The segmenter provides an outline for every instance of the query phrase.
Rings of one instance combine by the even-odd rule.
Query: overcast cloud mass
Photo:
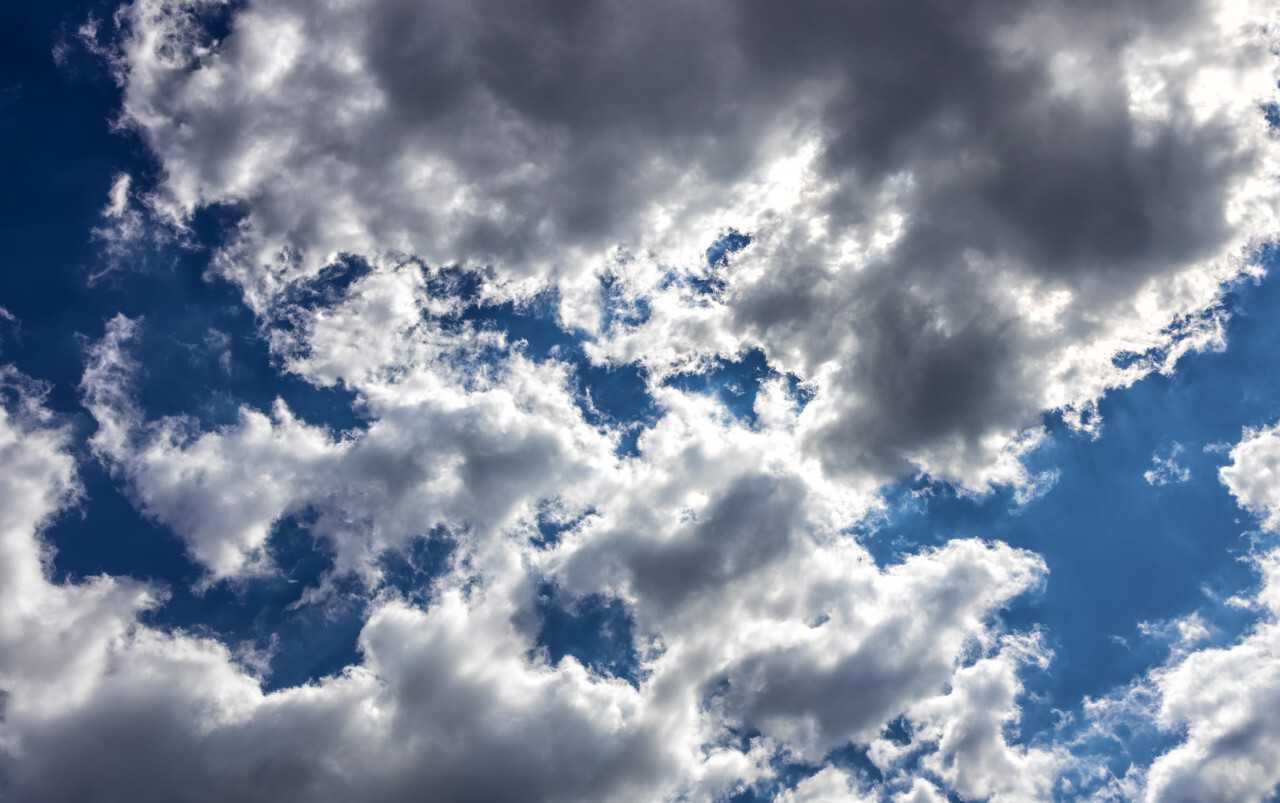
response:
[[[1280,13],[1262,0],[847,0],[599,0],[138,0],[120,5],[69,0],[53,16],[21,19],[37,42],[5,65],[0,136],[26,143],[41,193],[7,188],[0,357],[0,801],[270,801],[1265,801],[1280,784],[1280,387],[1248,354],[1269,350],[1270,272],[1280,231]],[[55,159],[114,147],[93,169]],[[89,87],[100,108],[43,87]],[[98,126],[74,130],[73,105]]]

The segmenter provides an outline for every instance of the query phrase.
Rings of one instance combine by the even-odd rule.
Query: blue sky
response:
[[[1053,2],[948,11],[929,3],[776,9],[728,3],[646,9],[542,3],[470,16],[447,4],[236,2],[143,1],[23,5],[0,34],[0,145],[9,156],[0,200],[3,532],[0,649],[0,799],[386,799],[498,800],[1266,800],[1280,781],[1275,582],[1280,496],[1269,461],[1280,408],[1276,76],[1262,4],[1076,10]],[[1129,34],[1103,43],[1089,31],[1124,20]]]

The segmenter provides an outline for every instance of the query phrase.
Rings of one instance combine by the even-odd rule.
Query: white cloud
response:
[[[943,803],[946,799],[939,792],[936,786],[924,779],[916,779],[913,783],[911,789],[894,797],[894,803]]]
[[[212,581],[262,571],[269,563],[264,548],[274,522],[295,507],[295,486],[307,484],[344,450],[344,445],[331,440],[326,432],[309,427],[296,419],[282,402],[277,403],[270,417],[243,407],[237,424],[218,432],[196,434],[190,421],[171,419],[148,425],[129,398],[127,386],[133,366],[125,351],[138,323],[119,316],[108,323],[106,338],[92,349],[81,391],[100,428],[92,441],[94,451],[126,478],[143,512],[171,527],[187,544],[192,557],[208,569]]]
[[[678,761],[637,726],[640,694],[624,683],[593,678],[572,660],[554,668],[526,661],[527,643],[512,631],[511,610],[500,588],[464,599],[458,591],[443,595],[425,612],[388,599],[375,604],[360,639],[366,663],[316,684],[265,695],[218,642],[154,630],[134,618],[157,599],[149,588],[104,576],[81,584],[51,583],[38,531],[78,495],[68,429],[58,426],[41,405],[38,387],[6,368],[5,385],[18,393],[18,402],[0,412],[0,485],[5,491],[0,509],[0,535],[5,581],[0,588],[0,685],[6,691],[0,743],[7,755],[6,793],[24,800],[62,800],[104,795],[135,800],[194,799],[274,800],[302,795],[316,800],[399,799],[413,789],[431,788],[442,799],[460,799],[478,792],[505,798],[527,794],[565,799],[599,799],[600,793],[646,795],[669,784]],[[545,728],[552,728],[563,751],[543,751]],[[490,756],[505,755],[504,772],[492,773]]]
[[[1199,611],[1188,616],[1170,621],[1153,622],[1143,621],[1138,623],[1137,629],[1144,636],[1165,641],[1175,650],[1183,651],[1210,636],[1210,632]]]
[[[793,789],[784,791],[775,798],[774,803],[861,803],[875,799],[861,794],[857,783],[849,774],[835,767],[826,767],[815,774],[803,780]]]
[[[586,425],[568,389],[564,366],[554,363],[536,364],[512,350],[492,368],[492,376],[459,377],[470,368],[450,363],[468,357],[469,342],[456,343],[424,342],[370,314],[369,305],[352,302],[329,313],[315,313],[308,352],[290,363],[295,370],[346,381],[361,391],[372,421],[364,430],[339,434],[303,423],[278,399],[269,414],[243,406],[237,423],[211,432],[199,432],[193,420],[173,417],[146,422],[127,391],[135,368],[127,349],[140,324],[120,316],[109,323],[105,339],[92,348],[81,391],[100,427],[92,446],[127,482],[142,510],[178,533],[212,582],[271,570],[265,549],[273,527],[284,517],[306,513],[315,519],[310,528],[338,554],[340,572],[373,571],[371,561],[383,549],[401,547],[439,527],[489,536],[510,526],[536,503],[613,464],[614,437]],[[357,287],[354,296],[386,279],[386,274],[374,273]],[[407,312],[418,310],[409,298]]]
[[[1009,730],[1016,725],[1021,714],[1016,700],[1023,690],[1018,674],[1020,668],[1031,662],[1046,670],[1051,656],[1036,633],[1028,636],[1004,638],[999,650],[957,671],[947,693],[915,703],[906,714],[912,728],[911,742],[902,746],[883,738],[872,745],[872,759],[886,771],[906,757],[921,750],[920,768],[943,780],[965,800],[989,800],[994,803],[1051,799],[1062,770],[1072,762],[1064,749],[1008,744]],[[916,799],[930,799],[926,793],[913,790]]]
[[[1219,476],[1242,508],[1258,516],[1264,528],[1271,530],[1280,530],[1280,425],[1269,427],[1245,430],[1242,440],[1229,452],[1231,463],[1220,469]]]
[[[1166,456],[1162,456],[1157,452],[1152,455],[1152,463],[1153,467],[1144,473],[1144,478],[1150,485],[1157,486],[1185,483],[1191,479],[1191,472],[1189,468],[1178,463],[1178,458],[1186,451],[1181,443],[1173,443]]]
[[[1236,643],[1224,648],[1207,648],[1193,652],[1152,674],[1160,696],[1157,722],[1166,729],[1184,732],[1187,736],[1178,746],[1154,760],[1148,772],[1145,801],[1190,801],[1213,799],[1228,803],[1262,800],[1280,784],[1280,688],[1280,605],[1275,604],[1280,597],[1280,556],[1273,553],[1260,562],[1265,582],[1256,599],[1263,608],[1261,621]]]
[[[1227,604],[1246,605],[1259,611],[1259,620],[1230,646],[1194,648],[1211,634],[1198,612],[1173,622],[1139,625],[1144,633],[1168,639],[1173,647],[1168,663],[1151,671],[1125,699],[1106,704],[1130,718],[1150,716],[1161,729],[1182,735],[1178,744],[1155,759],[1145,773],[1144,801],[1197,801],[1210,799],[1227,803],[1264,800],[1280,782],[1280,680],[1280,552],[1272,551],[1255,558],[1262,581],[1260,589],[1248,598],[1235,597]],[[1243,440],[1230,451],[1231,463],[1220,470],[1220,477],[1242,507],[1259,516],[1265,529],[1276,529],[1280,506],[1274,472],[1280,449],[1275,427],[1245,431]]]
[[[7,789],[23,800],[58,800],[93,792],[139,800],[189,798],[197,778],[201,792],[218,799],[397,799],[411,789],[432,788],[441,799],[529,797],[563,799],[714,797],[769,776],[773,758],[809,754],[878,732],[885,720],[950,682],[964,644],[992,641],[991,613],[1042,575],[1035,557],[998,545],[958,542],[881,571],[852,539],[823,536],[823,524],[797,504],[796,494],[817,492],[784,471],[742,479],[741,452],[702,456],[703,476],[679,496],[671,478],[638,483],[633,498],[590,497],[607,528],[648,507],[667,532],[653,550],[619,554],[617,584],[586,584],[568,568],[606,535],[582,526],[540,559],[569,593],[622,593],[636,617],[639,639],[654,639],[639,685],[596,675],[568,656],[552,667],[535,651],[527,613],[535,595],[530,569],[538,554],[508,536],[463,544],[470,557],[447,571],[424,609],[387,594],[372,598],[360,639],[362,662],[337,676],[270,694],[261,692],[252,655],[243,667],[220,642],[154,629],[136,619],[162,592],[108,576],[80,584],[50,582],[38,531],[78,493],[68,435],[40,405],[38,389],[28,389],[3,420],[0,481],[28,504],[4,506],[5,600],[0,685],[8,694],[0,741],[12,760]],[[218,466],[268,435],[286,437],[298,423],[244,418],[228,430],[155,443],[146,440],[150,426],[129,410],[120,361],[136,325],[120,317],[92,353],[84,389],[93,404],[126,411],[121,426],[108,416],[98,448],[113,450],[154,515],[173,514],[157,476],[191,476],[171,467]],[[709,579],[698,587],[651,575],[689,602],[680,612],[637,579],[683,554]],[[754,536],[723,518],[758,484],[775,487],[747,508],[764,529]],[[765,735],[742,747],[724,741],[726,718],[758,724]],[[810,798],[837,788],[834,770],[795,791]],[[870,706],[859,704],[860,678],[880,677],[881,696]],[[812,693],[814,681],[851,705],[831,711]],[[621,469],[655,474],[659,464],[625,463]],[[780,527],[779,547],[752,543]],[[812,579],[808,586],[778,582],[797,571]],[[698,450],[712,449],[716,431],[707,429]],[[172,499],[201,499],[198,486]],[[503,773],[491,771],[495,756],[503,757]]]
[[[100,247],[100,266],[89,274],[88,281],[91,286],[111,273],[122,269],[143,267],[150,263],[154,244],[170,237],[164,229],[148,219],[147,212],[140,208],[134,199],[132,175],[121,173],[116,176],[108,193],[108,202],[101,211],[103,225],[90,229],[91,237]]]

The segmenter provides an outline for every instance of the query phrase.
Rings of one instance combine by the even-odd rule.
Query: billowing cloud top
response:
[[[726,800],[1034,800],[1092,796],[1256,800],[1280,782],[1280,727],[1247,700],[1276,698],[1276,558],[1258,559],[1267,583],[1240,605],[1258,612],[1256,629],[1213,651],[1180,647],[1123,694],[1093,705],[1127,714],[1147,698],[1146,718],[1186,737],[1130,773],[1082,753],[1083,737],[1018,738],[1026,674],[1051,667],[1053,640],[1032,623],[1005,624],[1001,612],[1042,587],[1051,568],[1040,555],[992,539],[959,538],[885,560],[853,533],[884,512],[886,484],[915,477],[972,497],[1004,489],[1020,504],[1044,493],[1057,475],[1026,467],[1052,413],[1077,431],[1096,432],[1100,398],[1223,341],[1225,289],[1262,273],[1263,248],[1280,234],[1280,139],[1266,117],[1279,99],[1276,13],[1264,2],[719,1],[462,3],[449,0],[135,0],[81,34],[120,85],[119,125],[142,138],[155,169],[115,179],[96,239],[105,245],[99,283],[158,242],[208,248],[207,279],[234,285],[280,375],[350,394],[357,423],[330,427],[279,399],[220,423],[148,410],[138,390],[148,319],[117,314],[85,349],[79,399],[97,425],[82,449],[37,382],[6,368],[0,455],[0,795],[19,800]],[[299,610],[357,600],[359,657],[339,673],[268,691],[269,654],[151,621],[166,591],[127,577],[56,581],[42,537],[60,512],[80,503],[77,459],[101,460],[137,510],[175,535],[200,573],[195,589],[249,588],[283,572],[273,540],[286,524],[303,529],[328,567],[293,603]],[[1242,506],[1276,529],[1273,430],[1248,431],[1221,478]],[[621,656],[609,664],[547,646],[552,619],[606,623],[587,636]],[[1178,443],[1147,475],[1152,487],[1189,481]],[[754,362],[758,373],[717,397],[689,386]],[[416,569],[410,585],[393,578],[392,557]],[[602,376],[636,379],[610,399]],[[424,543],[445,557],[419,564]]]
[[[120,10],[116,68],[124,91],[123,122],[140,129],[164,172],[147,203],[179,226],[210,204],[244,212],[219,252],[215,270],[241,284],[252,307],[265,314],[342,253],[482,271],[486,293],[516,297],[550,286],[559,292],[561,321],[596,335],[595,358],[638,362],[657,375],[760,347],[772,366],[822,387],[799,439],[827,470],[859,479],[920,470],[975,490],[1022,479],[1014,459],[1042,410],[1060,408],[1085,417],[1097,396],[1214,339],[1213,307],[1222,283],[1248,270],[1258,246],[1277,231],[1277,145],[1261,109],[1277,99],[1273,33],[1260,5],[1245,3],[765,3],[522,3],[515,6],[441,2],[248,3],[229,12],[216,3],[141,0]],[[618,297],[646,305],[648,319],[615,321],[600,310],[600,276],[613,276]],[[748,247],[707,267],[706,245],[728,230],[749,233]],[[199,20],[214,11],[231,15],[225,36],[214,41]]]

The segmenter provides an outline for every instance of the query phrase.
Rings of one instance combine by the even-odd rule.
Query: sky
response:
[[[646,3],[569,0],[64,0],[13,5],[0,32],[0,801],[667,801],[800,802],[1273,801],[1280,786],[1280,261],[1280,14],[1257,0],[1018,0],[656,0]]]

